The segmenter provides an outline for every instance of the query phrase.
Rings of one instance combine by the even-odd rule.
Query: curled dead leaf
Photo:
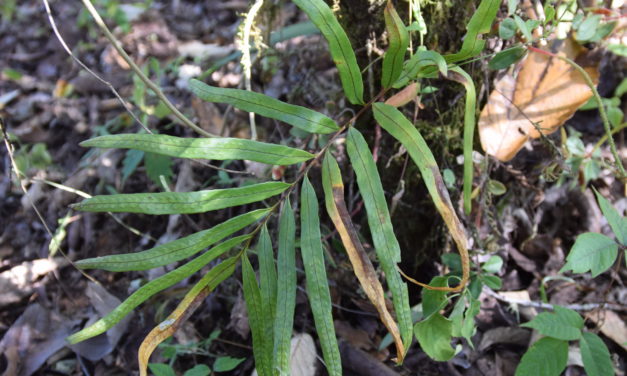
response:
[[[590,99],[592,92],[582,75],[570,63],[550,54],[530,50],[528,57],[523,61],[517,76],[508,74],[497,81],[486,105],[482,110],[479,121],[479,130],[482,147],[489,154],[504,162],[512,159],[528,140],[553,133],[569,119],[579,107]],[[599,75],[596,65],[586,63],[587,51],[568,39],[557,54],[576,61],[583,66],[596,85]]]

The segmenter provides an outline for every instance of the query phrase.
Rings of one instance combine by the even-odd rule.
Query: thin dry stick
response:
[[[28,202],[36,214],[48,235],[53,239],[54,235],[49,227],[40,211],[37,208],[32,200],[24,183],[22,177],[22,173],[18,168],[14,158],[14,150],[9,140],[7,132],[2,117],[0,117],[0,129],[11,164],[13,170],[21,188]],[[69,258],[64,250],[59,246],[58,250],[67,261],[82,274],[94,283],[99,284],[95,279],[76,266],[73,261]]]
[[[61,35],[54,20],[48,0],[43,0],[47,15],[54,33],[60,43],[64,49],[72,58],[76,63],[102,83],[108,87],[121,103],[125,109],[141,127],[149,133],[152,133],[148,127],[137,117],[126,102],[110,82],[104,79],[92,70],[86,65],[76,56],[73,53]]]
[[[545,309],[554,310],[554,305],[552,304],[540,302],[506,297],[497,293],[491,289],[484,286],[483,290],[486,294],[495,298],[496,299],[509,304],[516,304],[521,306]],[[615,311],[623,312],[627,312],[627,306],[609,303],[588,303],[586,304],[579,304],[563,305],[563,307],[578,311],[591,311],[599,308],[603,308]]]
[[[251,80],[251,70],[252,62],[250,52],[250,40],[251,30],[253,26],[254,19],[263,4],[263,0],[256,0],[250,9],[245,19],[242,32],[242,53],[241,64],[244,68],[244,72],[245,89],[248,91],[252,91]],[[255,117],[254,111],[249,113],[249,118],[251,133],[251,139],[256,141],[257,135]]]
[[[82,0],[83,4],[94,19],[98,27],[101,29],[105,36],[127,64],[130,66],[133,71],[156,95],[166,106],[182,124],[190,128],[199,134],[208,137],[219,137],[206,131],[194,123],[177,109],[172,103],[164,94],[158,86],[149,79],[122,48],[120,43],[111,32],[89,0]]]

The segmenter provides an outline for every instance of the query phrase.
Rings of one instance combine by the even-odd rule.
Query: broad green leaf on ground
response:
[[[384,12],[385,23],[389,41],[389,46],[384,55],[382,69],[381,86],[388,89],[399,77],[403,68],[403,63],[407,48],[409,44],[409,35],[403,22],[396,11],[391,1],[388,2]]]
[[[526,39],[528,41],[526,42],[531,42],[533,39],[533,35],[532,37],[531,31],[528,26],[518,15],[514,15],[514,20],[518,28]]]
[[[214,372],[228,372],[233,370],[247,358],[235,358],[228,356],[221,356],[216,359],[212,367]]]
[[[159,344],[169,337],[172,336],[203,302],[208,295],[224,280],[234,273],[237,257],[233,257],[226,260],[214,267],[191,288],[173,312],[161,323],[157,327],[153,328],[143,341],[139,348],[138,357],[140,376],[147,376],[147,371],[146,366],[151,355]]]
[[[373,107],[375,120],[406,148],[413,161],[418,167],[436,208],[442,217],[457,246],[462,262],[462,279],[456,287],[443,287],[435,288],[445,291],[460,291],[468,282],[470,266],[467,243],[466,232],[456,213],[434,157],[426,143],[414,125],[397,109],[383,103],[375,103]],[[413,282],[425,287],[426,285],[413,281]]]
[[[523,58],[526,54],[528,50],[522,47],[514,47],[497,53],[489,62],[488,67],[493,70],[498,70],[507,68],[511,65],[517,62]]]
[[[243,284],[244,298],[248,315],[248,320],[252,335],[253,349],[253,353],[255,361],[255,367],[259,376],[272,376],[272,360],[273,344],[272,337],[266,336],[265,327],[265,323],[273,320],[266,315],[263,308],[267,303],[262,300],[260,291],[253,268],[245,253],[242,256],[242,280]]]
[[[606,218],[616,237],[621,244],[627,246],[627,219],[618,213],[614,206],[597,191],[595,189],[595,193],[600,207],[605,218]]]
[[[418,322],[414,327],[414,332],[419,343],[423,351],[433,359],[437,361],[449,361],[455,354],[455,350],[451,347],[452,329],[452,322],[444,317],[439,313],[435,313],[425,320]]]
[[[189,257],[260,219],[264,217],[269,213],[271,209],[259,209],[230,219],[213,227],[156,247],[140,252],[112,255],[81,260],[75,262],[76,266],[82,269],[101,269],[111,271],[132,271],[145,270],[169,264]]]
[[[357,63],[356,57],[347,35],[340,25],[333,12],[323,0],[292,0],[296,5],[307,14],[311,21],[318,27],[328,43],[330,52],[338,70],[341,82],[347,99],[353,104],[363,104],[363,83],[360,69]]]
[[[221,88],[210,86],[198,80],[192,79],[189,83],[190,90],[201,99],[206,101],[220,103],[226,103],[242,110],[255,113],[263,116],[281,121],[308,132],[325,134],[336,132],[339,128],[333,120],[320,113],[307,108],[286,103],[266,95],[245,90]]]
[[[612,239],[604,235],[596,233],[585,233],[578,236],[566,259],[567,261],[560,271],[560,273],[571,270],[575,273],[584,273],[590,270],[594,278],[611,267],[615,260],[618,254],[618,244]]]
[[[494,290],[498,290],[501,289],[502,285],[502,281],[498,276],[490,275],[484,275],[480,277],[480,280],[487,286]]]
[[[447,63],[452,63],[471,58],[478,55],[483,49],[485,45],[485,40],[481,39],[481,35],[489,32],[492,24],[500,7],[501,0],[482,0],[479,6],[466,26],[467,32],[464,37],[464,41],[461,50],[457,53],[444,56]]]
[[[176,374],[172,367],[167,364],[156,363],[152,363],[147,366],[149,367],[151,372],[156,376],[176,376]]]
[[[318,200],[309,179],[305,177],[302,185],[301,200],[301,251],[306,277],[306,285],[308,296],[325,362],[328,373],[333,376],[342,376],[341,359],[333,322],[331,300],[324,260],[324,254],[322,246],[318,208]]]
[[[132,149],[179,158],[191,158],[215,160],[247,160],[276,165],[287,165],[302,162],[313,158],[312,154],[300,149],[296,149],[285,146],[244,139],[232,138],[184,138],[159,134],[117,134],[97,137],[84,141],[80,145],[86,147],[109,148],[119,148]]]
[[[515,36],[517,28],[515,21],[511,18],[506,18],[500,23],[499,28],[499,37],[506,40],[510,39]]]
[[[171,192],[124,194],[94,196],[79,203],[72,205],[72,209],[90,212],[124,212],[150,214],[156,215],[163,214],[185,214],[198,213],[251,203],[263,200],[281,193],[291,185],[281,182],[266,182],[238,188],[219,189],[190,192]]]
[[[228,240],[214,247],[203,254],[181,266],[157,278],[152,280],[137,290],[118,306],[107,315],[88,327],[68,337],[67,341],[71,344],[77,343],[101,334],[117,323],[139,305],[155,294],[179,282],[185,278],[195,273],[213,260],[250,237],[250,235],[243,235]]]
[[[471,336],[472,337],[476,333],[475,316],[479,315],[481,303],[478,299],[474,299],[469,296],[470,301],[470,305],[467,309],[464,315],[464,320],[461,331],[461,335],[465,338],[471,347],[474,348]]]
[[[563,340],[576,340],[580,338],[584,322],[581,316],[576,312],[572,310],[558,306],[554,306],[555,312],[542,312],[529,322],[520,325],[523,327],[527,327],[535,329],[542,335]]]
[[[365,293],[378,312],[381,320],[388,330],[394,340],[397,351],[397,362],[402,363],[406,351],[396,322],[388,310],[383,288],[378,278],[375,270],[359,238],[358,233],[353,224],[344,199],[344,188],[339,167],[332,155],[327,151],[324,158],[322,172],[322,179],[325,196],[325,205],[330,218],[339,234],[357,278]]]
[[[593,333],[587,332],[583,332],[580,342],[580,349],[585,371],[588,376],[611,376],[615,374],[613,367],[612,362],[608,348],[599,336]]]
[[[211,369],[206,365],[202,364],[198,364],[184,373],[183,376],[207,376],[211,374]]]
[[[493,255],[484,263],[481,266],[484,271],[488,273],[492,273],[494,274],[498,273],[501,269],[503,265],[503,260],[500,256],[496,255]]]
[[[515,376],[559,376],[565,368],[568,360],[568,341],[546,337],[539,340],[532,345],[523,356],[516,370]]]
[[[273,369],[280,374],[289,374],[290,370],[290,348],[293,326],[297,282],[296,277],[295,252],[295,223],[294,214],[289,200],[286,200],[280,215],[279,230],[279,240],[277,268],[278,272],[277,279],[277,291],[276,314],[274,325],[274,348]]]
[[[412,323],[408,292],[408,288],[397,269],[397,264],[401,262],[401,250],[392,225],[381,181],[374,159],[362,134],[354,128],[350,128],[347,135],[347,151],[356,176],[360,192],[364,200],[370,229],[378,258],[386,277],[388,288],[391,290],[399,327],[405,348],[408,349],[412,340]]]

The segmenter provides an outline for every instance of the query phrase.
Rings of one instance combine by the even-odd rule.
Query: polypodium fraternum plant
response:
[[[77,266],[115,271],[145,270],[195,257],[171,271],[145,284],[99,321],[69,337],[70,343],[76,343],[105,332],[148,298],[197,272],[214,260],[221,260],[192,287],[176,309],[147,336],[139,351],[140,374],[145,375],[149,357],[158,344],[171,335],[217,285],[234,273],[237,264],[241,262],[245,301],[248,309],[257,371],[261,375],[288,374],[296,289],[295,254],[298,232],[306,279],[306,286],[328,374],[342,375],[341,364],[331,313],[331,302],[323,256],[316,194],[307,176],[310,169],[322,164],[322,183],[327,212],[340,236],[357,278],[395,342],[397,362],[402,362],[415,334],[424,350],[435,359],[446,360],[455,354],[449,343],[452,336],[470,337],[474,329],[473,318],[478,310],[477,298],[465,288],[471,276],[466,232],[455,210],[435,159],[421,134],[399,109],[382,101],[391,89],[403,89],[423,77],[441,76],[462,83],[466,90],[464,133],[464,211],[469,214],[471,207],[472,163],[471,155],[475,122],[475,90],[471,77],[454,63],[478,56],[485,44],[481,36],[490,30],[501,0],[482,0],[467,26],[467,33],[460,52],[446,56],[420,48],[407,60],[408,31],[389,1],[384,11],[390,47],[383,58],[381,92],[366,102],[363,97],[362,76],[350,41],[324,0],[293,0],[306,13],[327,41],[347,99],[354,105],[363,105],[356,115],[341,126],[323,114],[250,91],[213,87],[192,79],[188,87],[202,100],[222,103],[280,121],[313,134],[329,134],[330,141],[314,153],[287,146],[234,138],[182,138],[159,134],[122,134],[97,137],[84,142],[83,146],[99,148],[124,148],[173,157],[215,160],[247,160],[274,165],[299,165],[296,179],[291,182],[260,182],[242,187],[186,192],[141,193],[95,196],[72,206],[77,210],[95,212],[126,212],[158,215],[167,214],[199,213],[263,201],[272,204],[231,219],[214,227],[138,253],[114,255],[78,261]],[[460,254],[459,273],[452,276],[457,282],[449,288],[449,277],[441,277],[430,286],[417,282],[435,295],[429,299],[433,304],[424,321],[413,327],[407,287],[399,272],[401,250],[395,235],[377,166],[362,133],[353,127],[356,119],[371,108],[380,126],[402,144],[418,167],[434,203],[448,228]],[[345,137],[348,155],[364,202],[375,251],[392,297],[394,313],[386,305],[385,291],[355,229],[344,200],[344,188],[339,167],[329,148],[339,137]],[[273,242],[267,227],[272,214],[279,211],[277,266],[274,260]],[[447,302],[446,292],[462,292],[450,318],[442,317],[438,308]],[[300,186],[300,232],[292,206],[291,196]],[[247,253],[256,238],[259,282]],[[253,225],[246,234],[228,238],[234,233]]]

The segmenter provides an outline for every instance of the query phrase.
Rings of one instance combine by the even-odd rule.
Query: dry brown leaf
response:
[[[528,140],[553,133],[571,117],[578,108],[591,98],[592,92],[579,72],[568,63],[556,57],[534,51],[530,51],[515,79],[512,74],[507,74],[498,81],[481,113],[479,121],[479,130],[482,147],[489,154],[504,162],[512,159]],[[558,54],[574,60],[585,57],[585,50],[568,39]],[[595,66],[583,67],[596,85],[599,75]]]
[[[419,88],[416,82],[413,82],[402,90],[395,94],[385,101],[385,104],[391,105],[395,107],[400,107],[408,103],[416,98],[418,94]]]
[[[602,333],[611,339],[625,350],[627,350],[627,325],[615,311],[606,310],[599,312],[592,312],[586,316],[597,325]]]
[[[396,345],[397,353],[397,363],[402,363],[405,353],[405,349],[398,326],[387,307],[383,288],[376,274],[375,269],[359,239],[358,234],[352,222],[350,214],[346,206],[344,198],[344,187],[341,180],[338,181],[331,177],[331,183],[333,202],[327,202],[327,208],[329,215],[337,230],[348,255],[356,276],[368,298],[378,311],[381,320],[392,336]],[[331,157],[327,156],[326,160]]]

